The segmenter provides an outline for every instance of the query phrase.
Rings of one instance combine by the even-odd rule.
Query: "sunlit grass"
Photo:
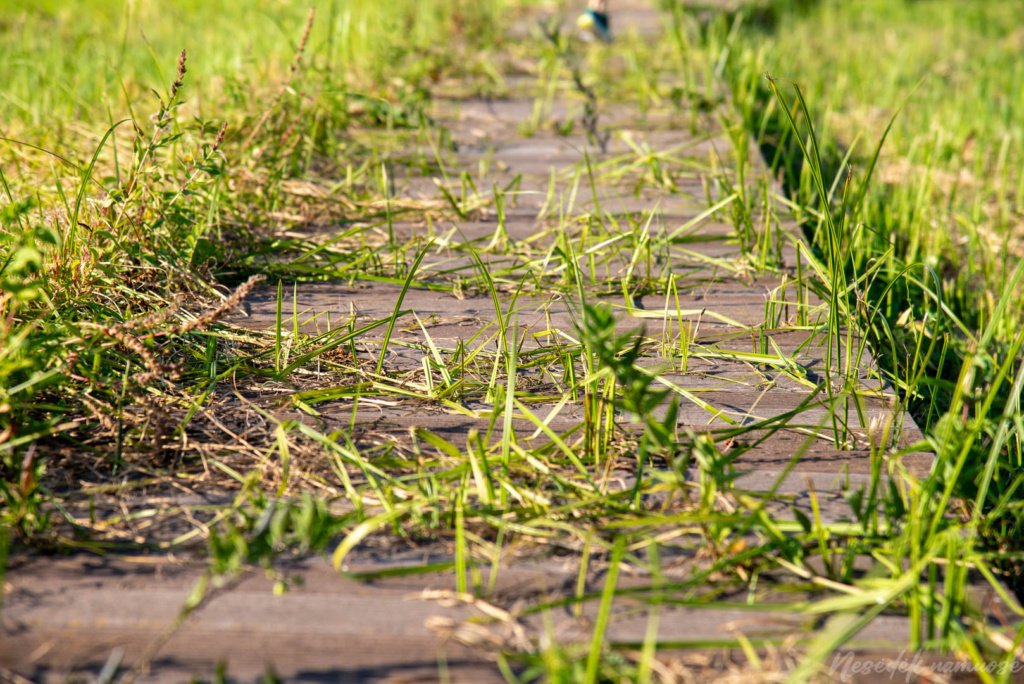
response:
[[[783,647],[780,639],[658,642],[656,616],[663,605],[787,612],[807,620],[797,647],[808,655],[792,676],[807,680],[878,615],[909,616],[910,646],[947,649],[974,661],[1013,657],[1020,606],[1006,593],[1010,625],[990,625],[967,591],[969,569],[1003,590],[995,574],[1011,567],[1020,518],[1015,496],[1021,449],[1020,280],[1012,254],[1018,194],[1013,68],[997,69],[1017,11],[1006,2],[960,8],[953,2],[822,4],[818,10],[778,10],[772,30],[673,10],[664,39],[585,47],[551,27],[509,46],[503,33],[518,2],[325,2],[313,17],[290,3],[206,4],[16,4],[0,52],[15,67],[0,103],[11,140],[3,146],[0,329],[0,444],[4,525],[16,543],[115,550],[137,543],[127,524],[180,516],[190,531],[146,538],[146,549],[205,549],[211,569],[182,612],[194,610],[219,580],[256,564],[272,573],[281,555],[330,552],[338,569],[360,579],[451,570],[459,601],[489,599],[505,558],[554,549],[580,562],[576,593],[488,613],[498,622],[565,609],[595,615],[587,650],[537,635],[503,649],[525,679],[656,679],[661,649],[736,648],[758,671],[765,648]],[[522,177],[458,165],[448,132],[430,117],[433,90],[491,94],[502,87],[502,70],[525,62],[536,101],[518,136],[583,135],[590,147],[577,166],[550,176],[545,197],[520,197]],[[864,449],[871,468],[870,487],[846,489],[847,521],[825,519],[819,491],[802,508],[783,488],[800,458],[817,446]],[[794,385],[801,399],[775,415],[718,406],[706,396],[723,388],[677,375],[719,361],[743,368],[734,386]],[[215,482],[224,504],[117,512],[96,520],[92,498],[168,483]],[[764,299],[764,321],[749,322],[679,304],[684,289],[769,277],[780,283]],[[441,410],[471,426],[458,440],[421,426],[392,439],[356,440],[367,406]],[[935,471],[923,480],[905,472],[900,459],[924,445],[901,443],[898,421],[868,421],[866,405],[891,397],[877,388],[880,374],[895,388],[891,416],[912,407],[938,456]],[[433,335],[431,319],[406,303],[420,292],[480,302],[490,318],[455,342]],[[389,297],[374,315],[306,310],[297,283],[372,284]],[[360,545],[385,538],[444,545],[451,558],[398,569],[352,568]],[[609,110],[622,103],[697,137],[679,148],[652,149],[608,130]],[[767,491],[747,491],[738,472],[743,454],[784,430],[797,438],[790,461]],[[636,199],[685,198],[695,210],[677,225],[663,220],[657,201],[637,213],[608,210],[609,188]],[[642,644],[607,643],[606,631],[621,603],[647,612],[651,625]],[[262,279],[273,321],[260,331],[222,321]],[[75,449],[111,481],[83,487],[80,475],[51,467],[61,449]],[[941,28],[965,55],[916,85],[940,58],[930,42]],[[531,198],[540,203],[530,234],[512,233],[506,217]],[[753,133],[785,182],[784,196],[747,149]],[[825,348],[823,376],[807,372],[799,355],[819,339]],[[739,246],[739,256],[709,257],[695,247],[720,242]],[[808,231],[809,246],[781,227],[790,210]],[[408,196],[404,184],[432,177],[431,196]],[[492,220],[494,233],[467,239],[463,226]],[[726,147],[700,148],[712,126],[721,126]],[[676,423],[686,410],[710,427],[683,431]],[[947,88],[976,88],[965,113]],[[245,414],[261,427],[250,435],[225,417]],[[915,27],[900,40],[885,38],[885,26]],[[665,573],[665,557],[686,558],[685,570]],[[780,331],[803,336],[795,349],[775,340]],[[550,115],[557,100],[572,105],[565,121]],[[958,497],[966,497],[964,520],[948,515]],[[714,221],[729,226],[729,235],[701,234]],[[552,427],[577,408],[580,418],[568,429]],[[605,572],[599,591],[585,590],[594,571]],[[528,315],[545,318],[547,329],[522,325]],[[884,146],[885,125],[906,101]],[[58,52],[54,32],[74,48]],[[862,47],[881,34],[883,49]]]

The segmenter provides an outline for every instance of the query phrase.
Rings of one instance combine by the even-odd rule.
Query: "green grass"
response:
[[[14,3],[6,17],[0,58],[12,66],[0,106],[6,123],[0,191],[3,196],[3,343],[0,353],[0,440],[7,474],[24,469],[14,452],[50,434],[74,435],[89,414],[101,414],[118,434],[118,459],[124,441],[153,442],[152,431],[136,434],[119,413],[156,380],[157,393],[171,392],[184,371],[188,396],[196,376],[216,375],[204,366],[218,342],[206,329],[227,309],[219,282],[232,286],[256,271],[271,275],[280,269],[266,259],[267,253],[302,255],[288,273],[341,274],[349,267],[326,249],[265,237],[276,215],[301,224],[309,207],[288,181],[313,178],[312,168],[348,179],[344,187],[333,186],[316,211],[322,218],[369,214],[357,207],[376,198],[372,176],[380,166],[350,132],[364,126],[398,140],[396,130],[421,125],[423,86],[456,73],[472,81],[496,35],[500,4],[398,3],[325,3],[315,16],[281,3],[163,5],[146,2],[115,4]],[[19,487],[5,487],[6,517],[28,535],[37,526],[33,483],[41,473],[42,459],[25,459],[24,465],[37,471]],[[439,37],[465,35],[466,59],[437,48]],[[186,323],[174,302],[209,308],[199,325]]]
[[[173,79],[175,59],[183,47],[191,51],[189,111],[205,118],[245,115],[254,95],[271,93],[286,78],[310,8],[318,15],[309,38],[308,69],[317,72],[322,89],[342,91],[352,87],[369,96],[389,92],[400,78],[411,88],[430,84],[455,69],[473,71],[472,62],[484,59],[476,48],[494,48],[502,35],[497,21],[502,3],[444,3],[395,0],[386,5],[365,0],[321,2],[309,5],[273,2],[228,2],[215,6],[193,0],[168,5],[150,1],[117,3],[88,0],[71,5],[58,1],[33,2],[10,0],[4,3],[4,37],[0,55],[9,66],[0,112],[16,133],[26,126],[70,126],[69,135],[90,133],[81,124],[118,119],[130,108],[139,108],[142,115],[156,104],[152,90],[160,91]],[[466,39],[467,53],[440,49],[442,37]]]
[[[910,647],[949,651],[976,664],[1012,658],[1024,610],[1007,594],[1010,625],[989,624],[968,591],[969,573],[993,584],[1019,576],[1022,354],[1020,240],[1020,68],[1012,58],[1021,11],[1013,2],[779,2],[724,17],[672,8],[663,40],[647,41],[623,32],[614,47],[586,46],[550,26],[516,42],[503,36],[521,2],[321,2],[314,18],[292,3],[60,3],[11,3],[0,27],[0,59],[13,67],[0,95],[0,197],[0,558],[8,548],[202,550],[211,566],[181,616],[201,605],[219,581],[255,564],[272,573],[282,555],[330,552],[338,569],[359,578],[451,570],[459,600],[489,600],[504,557],[551,547],[580,560],[576,592],[487,614],[498,622],[566,610],[595,615],[589,643],[565,644],[537,635],[504,650],[502,671],[521,681],[656,681],[665,650],[726,648],[743,654],[751,675],[787,668],[795,681],[812,679],[879,614],[910,617]],[[517,135],[582,134],[594,152],[608,142],[608,105],[623,104],[693,134],[717,117],[732,150],[653,149],[637,144],[552,176],[533,235],[513,237],[506,225],[523,181],[482,160],[474,169],[453,169],[451,134],[429,117],[435,98],[503,93],[515,71],[526,71],[537,103]],[[859,444],[869,352],[927,435],[938,465],[923,481],[902,472],[895,425],[874,425],[865,433],[873,486],[847,492],[850,522],[823,521],[817,492],[807,514],[778,492],[785,474],[816,444],[812,428],[823,428],[830,449]],[[789,612],[807,620],[803,665],[784,668],[769,657],[780,644],[746,639],[658,643],[657,615],[670,606]],[[678,257],[738,278],[781,277],[756,326],[707,311],[725,341],[750,341],[750,352],[698,340],[700,310],[680,308],[682,289],[714,284],[673,265]],[[791,412],[769,419],[724,411],[675,372],[715,361],[747,363],[751,386],[789,381],[808,394]],[[365,409],[406,403],[473,421],[459,443],[422,427],[399,440],[356,440]],[[320,281],[371,285],[391,297],[378,317],[330,317],[302,310],[299,284]],[[433,321],[407,304],[419,291],[468,297],[494,310],[489,322],[453,345],[431,336]],[[769,491],[746,492],[737,481],[737,458],[786,429],[804,440]],[[378,572],[348,567],[361,544],[373,539],[449,545],[451,560]],[[656,209],[614,215],[604,205],[607,188],[704,202],[683,225],[663,224]],[[95,510],[96,503],[171,485],[213,490],[226,504]],[[813,378],[772,337],[780,327],[820,336],[828,350],[824,379]],[[222,322],[257,287],[275,298],[273,324],[255,331]],[[729,222],[743,254],[737,259],[702,258],[694,249],[708,220]],[[607,643],[606,631],[622,605],[647,612],[650,626],[642,643]],[[782,277],[787,214],[799,220],[809,240]],[[540,330],[520,324],[526,314],[557,316],[565,300],[576,325]],[[685,409],[728,423],[713,431],[681,431],[676,418]],[[749,135],[756,137],[784,192],[749,158]],[[437,194],[412,200],[401,190],[415,178],[434,178]],[[826,426],[804,424],[818,401],[836,409]],[[490,215],[498,230],[471,240],[463,229]],[[583,417],[567,431],[551,427],[576,407]],[[668,557],[691,559],[684,574],[662,568]],[[161,520],[186,521],[186,532],[162,533]],[[247,433],[230,418],[243,415],[261,427]],[[568,102],[569,118],[550,116],[555,102]],[[605,581],[588,593],[588,574],[601,571]],[[637,310],[642,294],[665,306]],[[852,345],[859,330],[871,349]]]
[[[889,377],[926,433],[938,459],[935,469],[905,517],[906,540],[899,545],[914,560],[928,544],[954,533],[961,540],[947,543],[962,567],[999,567],[1010,572],[1009,585],[1019,583],[1020,513],[1018,497],[1023,439],[1019,394],[1024,373],[1020,253],[1020,132],[1014,121],[1020,109],[1019,66],[1013,56],[1022,9],[1014,2],[964,3],[938,2],[778,3],[773,12],[753,12],[737,33],[727,74],[745,123],[780,176],[809,237],[829,264],[833,309],[846,325],[867,331]],[[949,506],[958,496],[965,500],[961,522],[949,515]],[[912,617],[935,610],[907,597]],[[946,583],[956,601],[964,585]],[[947,617],[941,635],[949,639]],[[724,23],[709,30],[724,33]]]
[[[891,377],[948,467],[945,490],[976,501],[972,519],[998,548],[1019,546],[1014,499],[1022,462],[1018,376],[1020,365],[1022,300],[1017,269],[1022,253],[1020,162],[1024,143],[1015,119],[1020,109],[1020,66],[1012,57],[1022,9],[1012,2],[821,3],[780,10],[769,30],[750,22],[741,36],[746,49],[736,53],[729,75],[747,125],[776,164],[811,234],[826,253],[843,252],[838,275],[856,284],[841,295],[849,300],[849,315],[870,331]],[[808,134],[804,121],[812,119],[822,148],[817,161],[807,163],[778,100],[769,93],[761,74],[772,73],[791,104],[796,83],[810,107],[794,111],[800,136]],[[884,138],[880,156],[873,160],[874,145]],[[836,237],[832,221],[843,221]],[[853,187],[843,186],[849,172]],[[833,246],[823,244],[827,232]]]

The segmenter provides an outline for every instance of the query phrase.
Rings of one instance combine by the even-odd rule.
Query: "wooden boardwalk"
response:
[[[438,182],[457,198],[462,170],[488,188],[508,188],[500,216],[492,204],[454,220],[427,222],[404,215],[388,228],[399,238],[432,234],[435,240],[416,273],[419,284],[476,277],[475,249],[498,282],[501,311],[511,311],[526,353],[576,336],[579,305],[556,283],[570,264],[556,251],[567,232],[585,248],[588,222],[599,221],[639,234],[676,236],[665,251],[638,265],[636,250],[610,242],[591,254],[577,253],[580,272],[598,274],[580,286],[586,297],[611,303],[622,330],[646,325],[647,335],[675,349],[683,332],[690,346],[686,364],[652,344],[640,365],[700,401],[681,401],[678,420],[683,433],[757,425],[738,439],[739,488],[776,492],[785,505],[819,512],[829,521],[849,518],[844,491],[870,482],[873,457],[894,468],[887,453],[920,437],[911,419],[898,410],[891,390],[870,371],[870,358],[841,390],[825,391],[827,308],[798,277],[807,247],[794,226],[777,225],[772,250],[781,263],[761,269],[731,221],[725,184],[734,150],[715,109],[696,116],[687,108],[642,111],[628,101],[603,108],[599,128],[611,135],[603,152],[577,126],[555,133],[549,123],[578,119],[584,101],[560,89],[541,111],[537,79],[508,76],[508,96],[492,99],[440,99],[433,114],[451,133],[451,141],[430,162],[444,173],[422,174],[414,164],[394,166],[395,205],[438,202]],[[191,677],[208,679],[223,661],[231,676],[249,681],[271,671],[288,681],[435,681],[443,674],[458,682],[502,681],[493,654],[549,630],[564,640],[588,640],[594,609],[511,617],[517,604],[536,596],[569,596],[576,590],[580,557],[542,553],[507,561],[485,602],[454,594],[455,580],[450,571],[366,582],[338,576],[321,557],[310,557],[287,568],[305,582],[282,597],[272,595],[270,582],[254,573],[210,602],[152,651],[151,668],[138,674],[138,681],[183,681]],[[66,674],[134,664],[169,629],[204,565],[196,560],[147,556],[123,558],[12,557],[5,582],[0,666],[35,680],[62,681]],[[384,367],[393,375],[412,374],[422,367],[425,349],[495,348],[498,323],[491,295],[474,290],[456,295],[414,285],[401,304],[410,313],[392,336]],[[357,406],[345,399],[317,405],[317,424],[325,433],[355,424],[354,441],[408,440],[410,428],[425,428],[458,445],[474,430],[486,431],[493,406],[467,400],[458,411],[412,399]],[[738,631],[755,640],[805,636],[820,625],[793,614],[680,605],[660,613],[658,639],[679,645],[730,641]],[[303,284],[284,303],[308,331],[355,317],[354,326],[390,317],[402,289],[397,284],[359,281]],[[654,36],[668,20],[648,3],[617,0],[616,30]],[[622,601],[608,630],[609,640],[640,643],[650,623],[646,608]],[[253,294],[234,324],[269,331],[277,322],[277,290],[271,287]],[[432,552],[446,558],[448,546],[392,552],[384,563],[370,551],[359,550],[349,559],[349,570],[420,563]],[[859,636],[861,646],[902,647],[908,627],[901,617],[881,617]],[[555,433],[571,432],[583,420],[580,404],[552,402],[531,407]],[[669,275],[677,291],[671,299],[632,287],[632,282]],[[374,357],[385,339],[383,327],[361,336],[358,353]],[[924,474],[931,464],[928,454],[908,454],[897,460],[912,473]],[[533,426],[519,415],[510,424],[522,446],[530,446]],[[639,182],[660,165],[672,179],[672,185]],[[300,412],[269,403],[280,417],[309,420]],[[692,662],[694,673],[722,664],[702,656]],[[486,250],[498,230],[512,249]],[[519,295],[515,278],[528,278],[538,285]],[[625,282],[626,294],[607,291],[607,282]],[[524,124],[536,116],[542,125],[524,135]],[[587,590],[600,591],[602,577],[594,574]],[[647,580],[626,576],[620,586]],[[489,618],[486,629],[469,619]]]

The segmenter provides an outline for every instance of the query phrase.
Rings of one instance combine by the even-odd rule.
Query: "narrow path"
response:
[[[429,141],[388,159],[393,207],[424,207],[366,225],[364,237],[401,245],[419,235],[427,246],[407,293],[400,282],[325,282],[283,287],[285,317],[306,332],[355,329],[388,320],[398,306],[404,313],[389,337],[381,324],[346,344],[361,365],[372,368],[386,343],[381,375],[367,370],[367,384],[392,388],[370,397],[320,397],[312,375],[307,386],[251,392],[251,406],[330,434],[349,433],[355,447],[387,445],[403,454],[431,451],[427,432],[464,451],[475,439],[507,445],[517,453],[544,452],[554,434],[575,443],[587,418],[583,398],[567,390],[579,365],[580,296],[610,305],[620,332],[642,326],[649,341],[638,363],[679,401],[678,433],[713,440],[725,470],[736,468],[740,490],[774,491],[769,507],[818,514],[827,522],[850,519],[843,494],[898,466],[921,475],[931,464],[927,454],[890,455],[920,436],[864,355],[844,383],[827,380],[859,340],[844,335],[832,364],[827,363],[827,308],[807,284],[808,252],[797,231],[751,199],[748,224],[739,213],[742,197],[757,197],[758,184],[737,187],[735,145],[721,125],[730,118],[725,97],[694,103],[693,80],[678,83],[685,101],[640,107],[636,101],[600,102],[596,135],[609,135],[605,151],[581,128],[586,96],[564,81],[509,74],[502,97],[438,100]],[[271,670],[290,681],[432,681],[441,665],[456,682],[502,681],[492,658],[498,649],[524,648],[548,632],[565,641],[589,641],[597,603],[530,612],[523,607],[601,589],[606,578],[599,557],[587,573],[585,545],[551,541],[515,549],[491,566],[479,560],[478,574],[501,568],[479,601],[452,593],[458,582],[450,570],[381,577],[370,583],[339,577],[324,560],[312,557],[285,569],[305,583],[276,598],[267,579],[251,575],[200,610],[160,648],[142,681],[180,681],[189,676],[210,677],[218,662],[227,661],[230,675],[250,679]],[[99,667],[120,653],[129,665],[170,625],[203,567],[196,562],[146,558],[104,560],[15,558],[6,580],[0,663],[38,679],[60,679],[68,672]],[[661,611],[657,634],[662,642],[686,645],[731,642],[737,631],[757,640],[806,636],[816,625],[798,614],[763,609],[794,594],[762,594],[753,610],[736,607],[750,595],[738,585],[720,594],[733,608],[695,600],[697,588],[680,589],[680,605]],[[407,539],[361,546],[346,561],[350,573],[419,567],[451,559],[452,539],[420,544]],[[628,491],[637,477],[628,416],[617,413],[614,443],[590,477],[603,494]],[[616,30],[652,41],[670,22],[645,2],[617,0]],[[641,643],[650,624],[650,605],[619,600],[606,637],[620,643]],[[234,324],[268,332],[281,324],[276,286],[253,294]],[[682,584],[706,564],[696,544],[665,560],[662,577]],[[868,643],[903,644],[906,620],[882,616],[860,636]],[[517,354],[515,388],[524,403],[503,423],[508,349]],[[649,587],[651,578],[639,568],[620,577],[619,588]],[[652,487],[643,504],[662,515],[674,505]],[[606,74],[622,74],[629,67],[610,54],[595,58]],[[694,461],[683,475],[700,481],[711,473]],[[279,398],[299,390],[302,405],[283,406]],[[462,380],[446,377],[461,358]],[[754,163],[747,180],[763,175]]]

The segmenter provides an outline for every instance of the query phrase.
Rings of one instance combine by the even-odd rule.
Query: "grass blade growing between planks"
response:
[[[396,300],[381,346],[375,370],[376,374],[381,375],[385,357],[395,325],[401,314],[401,307],[419,266],[427,252],[433,244],[433,240],[429,240],[416,255]]]

